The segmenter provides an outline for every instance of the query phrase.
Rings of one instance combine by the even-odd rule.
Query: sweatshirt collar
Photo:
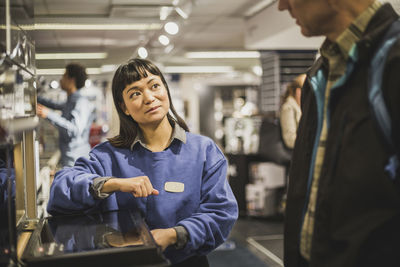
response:
[[[174,122],[172,126],[173,128],[173,130],[171,138],[169,142],[169,145],[176,139],[182,142],[182,143],[186,143],[186,132],[179,124]],[[138,132],[131,146],[131,150],[133,150],[134,146],[138,143],[140,143],[143,147],[147,148],[147,146],[145,142],[144,137],[140,129],[138,129]]]

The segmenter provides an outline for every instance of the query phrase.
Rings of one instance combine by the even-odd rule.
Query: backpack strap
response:
[[[392,136],[392,131],[391,118],[386,106],[383,96],[381,85],[382,85],[383,74],[384,68],[388,53],[390,49],[400,37],[400,19],[394,22],[386,33],[378,47],[370,65],[369,73],[368,96],[371,107],[376,120],[383,135],[387,146],[393,154],[389,159],[389,161],[385,168],[385,169],[393,180],[399,173],[399,168],[400,164],[399,161],[400,155],[399,157],[400,152],[396,150]]]

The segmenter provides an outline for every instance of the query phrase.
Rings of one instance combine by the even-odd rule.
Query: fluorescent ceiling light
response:
[[[234,70],[232,66],[167,66],[163,69],[165,73],[226,73],[233,72],[233,69]]]
[[[102,73],[111,72],[115,71],[118,67],[118,65],[114,65],[110,64],[111,65],[102,65],[101,67],[101,71]]]
[[[65,68],[59,68],[57,69],[37,69],[36,72],[37,75],[63,75],[65,71]]]
[[[165,20],[166,20],[168,16],[169,16],[173,9],[172,7],[164,6],[162,8],[161,6],[160,13],[160,20],[164,21]]]
[[[205,51],[203,52],[187,52],[185,55],[186,58],[259,58],[261,54],[257,51]]]
[[[133,23],[129,24],[82,24],[52,23],[35,23],[35,30],[158,30],[162,28],[162,24],[158,23],[145,24],[145,23],[138,24]]]
[[[188,14],[181,9],[182,8],[176,7],[175,9],[178,14],[183,18],[186,19],[188,18]]]
[[[171,44],[167,46],[164,50],[165,53],[167,54],[171,52],[173,50],[174,46],[175,45]]]
[[[26,26],[28,25],[18,25],[20,26],[18,27],[19,26],[11,25],[10,24],[10,29],[15,30],[20,30],[20,28],[18,28],[21,27],[21,28],[25,30],[25,28],[22,28],[22,26],[28,27]],[[0,29],[7,29],[7,26],[4,24],[0,24]],[[32,25],[30,28],[27,29],[30,30],[28,29],[32,30],[33,29]]]
[[[161,44],[165,46],[166,46],[168,45],[170,41],[168,37],[164,35],[160,35],[158,39]]]
[[[103,59],[107,57],[107,53],[100,52],[102,53],[36,53],[35,57],[37,61],[38,60],[51,60],[70,59]]]
[[[36,72],[37,75],[63,75],[65,72],[65,68],[55,68],[53,69],[37,69]],[[102,73],[101,70],[101,68],[86,68],[86,72],[89,74],[98,74]]]

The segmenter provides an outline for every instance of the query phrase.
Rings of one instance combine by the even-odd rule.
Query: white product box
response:
[[[261,184],[267,189],[272,189],[277,188],[284,187],[286,183],[285,175],[285,167],[271,162],[261,162],[259,163],[252,163],[249,167],[249,172],[250,181],[255,184]]]

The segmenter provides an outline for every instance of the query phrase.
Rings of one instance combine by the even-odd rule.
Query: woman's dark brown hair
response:
[[[147,60],[136,58],[130,60],[126,63],[119,66],[114,75],[112,82],[112,91],[114,103],[120,120],[120,130],[118,135],[108,139],[113,146],[123,148],[129,148],[132,144],[138,133],[139,127],[138,123],[129,115],[126,115],[121,108],[123,101],[122,93],[126,86],[142,79],[148,76],[147,72],[160,77],[167,91],[170,104],[170,110],[172,115],[168,112],[167,116],[170,123],[178,123],[184,130],[189,131],[188,127],[185,122],[177,113],[173,105],[169,89],[165,79],[163,75],[156,65]]]

